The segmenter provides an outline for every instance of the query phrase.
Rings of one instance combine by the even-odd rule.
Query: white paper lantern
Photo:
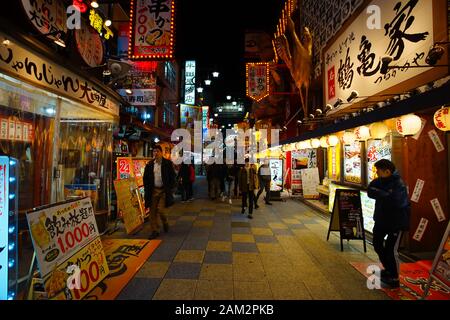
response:
[[[366,126],[362,126],[357,128],[356,128],[354,132],[356,136],[356,139],[360,141],[365,141],[371,138],[370,131],[368,127]]]
[[[329,146],[327,141],[327,137],[325,136],[323,137],[321,137],[320,140],[320,146],[323,148],[327,148]]]
[[[339,138],[335,135],[332,135],[328,136],[327,142],[329,146],[334,147],[339,143]]]
[[[406,115],[402,116],[396,120],[396,128],[399,134],[400,134],[404,136],[412,136],[418,133],[421,129],[422,125],[421,118],[413,114],[408,114],[410,115]]]
[[[450,107],[447,106],[440,109],[434,114],[434,123],[437,128],[442,131],[450,131]]]
[[[321,143],[319,139],[312,139],[311,142],[312,147],[315,148],[319,148],[321,145]]]
[[[380,140],[384,139],[389,132],[389,127],[388,129],[387,125],[382,122],[378,122],[370,125],[370,134],[372,138],[373,139]]]
[[[297,143],[296,143],[295,147],[296,145],[296,150],[301,150],[302,144],[299,142]]]
[[[356,136],[354,132],[350,131],[346,131],[343,136],[343,141],[345,145],[352,145],[356,140]]]
[[[311,140],[308,140],[304,141],[305,150],[306,149],[311,149],[312,147]]]

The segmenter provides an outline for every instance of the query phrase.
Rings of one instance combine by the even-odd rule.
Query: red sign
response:
[[[84,0],[73,0],[73,6],[75,6],[81,13],[85,13],[87,11],[88,7],[86,3],[84,3]]]
[[[93,28],[83,21],[82,25],[80,29],[75,30],[75,38],[78,51],[85,63],[91,67],[95,67],[99,66],[102,62],[104,53],[102,40],[99,34]]]
[[[175,0],[131,0],[130,27],[129,58],[133,60],[158,59],[173,59],[174,36]]]
[[[269,95],[269,63],[246,63],[247,88],[247,94],[250,98],[259,102],[260,101]]]
[[[332,68],[328,70],[328,98],[329,100],[334,98],[336,96],[335,81],[335,67],[333,66]]]

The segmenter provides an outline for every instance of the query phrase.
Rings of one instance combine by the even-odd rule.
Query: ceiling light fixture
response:
[[[96,8],[100,7],[99,6],[98,2],[96,1],[91,1],[91,4],[90,2],[91,7]]]

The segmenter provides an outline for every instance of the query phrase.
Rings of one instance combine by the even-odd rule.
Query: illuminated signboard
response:
[[[194,105],[195,103],[195,94],[196,86],[195,88],[196,66],[196,62],[191,60],[185,62],[185,98],[184,100],[185,104]]]
[[[202,123],[203,137],[206,137],[208,133],[209,123],[209,107],[207,106],[203,106],[202,109]]]
[[[276,192],[281,192],[283,189],[283,160],[277,159],[270,159],[269,164],[269,166],[271,174],[271,181],[270,190]]]
[[[17,289],[17,274],[18,270],[17,265],[17,208],[18,201],[16,196],[18,192],[16,177],[16,168],[17,160],[6,156],[0,156],[0,300],[14,300]]]
[[[104,20],[95,10],[91,9],[89,14],[89,18],[90,24],[97,32],[107,40],[114,35],[110,28],[109,28],[105,25]]]
[[[254,100],[258,102],[260,101],[269,95],[269,72],[270,72],[268,63],[247,63],[246,66],[247,90],[246,95]]]
[[[129,52],[129,56],[132,60],[155,59],[173,59],[174,38],[175,6],[175,0],[131,0],[131,7],[130,18],[131,20],[129,33],[130,35]]]
[[[382,159],[392,160],[392,148],[391,139],[389,135],[385,139],[381,140],[367,140],[367,173],[368,183],[374,180],[377,176],[375,164],[378,161]]]

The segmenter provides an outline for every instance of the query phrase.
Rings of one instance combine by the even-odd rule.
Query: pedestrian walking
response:
[[[259,190],[255,198],[255,209],[258,209],[259,207],[257,203],[263,191],[265,191],[265,195],[264,199],[266,204],[269,205],[273,205],[270,201],[270,191],[271,177],[269,165],[267,160],[265,160],[258,170],[259,186]]]
[[[227,192],[226,197],[227,195],[229,204],[232,204],[232,194],[231,190],[235,179],[234,174],[234,170],[233,165],[227,165],[226,179]]]
[[[245,214],[246,209],[247,205],[247,198],[248,200],[248,205],[249,210],[247,218],[252,219],[254,200],[254,191],[258,189],[258,180],[257,173],[254,167],[251,166],[248,157],[245,161],[245,166],[240,170],[239,179],[239,186],[242,193],[242,214]]]
[[[189,196],[188,201],[192,201],[194,200],[193,195],[193,185],[195,181],[196,177],[195,168],[193,164],[190,164],[189,167],[189,173],[190,173],[188,190],[189,192]]]
[[[394,165],[390,160],[383,159],[375,163],[378,177],[369,184],[368,189],[368,196],[376,200],[375,207],[374,218],[375,224],[373,230],[373,242],[374,248],[384,268],[381,272],[381,281],[394,289],[399,287],[399,271],[398,248],[403,231],[409,230],[410,216],[410,204],[406,187]]]
[[[187,164],[183,162],[180,167],[179,173],[177,178],[180,183],[182,191],[182,201],[183,203],[189,200],[191,196],[190,193],[190,183],[191,185],[190,178],[190,166]]]
[[[145,207],[150,209],[150,215],[151,233],[149,239],[154,239],[159,236],[160,228],[159,221],[161,219],[165,233],[169,231],[168,217],[167,216],[166,209],[174,204],[174,201],[172,191],[175,186],[176,180],[176,175],[173,164],[170,160],[163,158],[161,146],[157,145],[153,150],[154,159],[150,161],[145,167],[143,181],[144,179],[145,203]]]
[[[216,200],[220,195],[220,179],[221,175],[219,165],[215,163],[214,162],[211,166],[210,172],[211,178],[211,200]]]

